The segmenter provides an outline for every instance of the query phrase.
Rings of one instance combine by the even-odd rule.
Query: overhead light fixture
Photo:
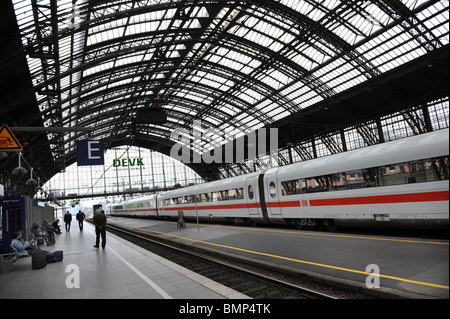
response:
[[[167,123],[167,115],[166,111],[160,108],[141,108],[143,109],[138,109],[136,113],[136,123],[139,124],[163,124]]]
[[[36,194],[38,191],[41,191],[41,196],[43,191],[43,190],[41,186],[39,185],[40,183],[40,177],[38,177],[37,185],[35,189]]]
[[[33,168],[31,168],[30,173],[31,171],[30,177],[31,178],[27,180],[25,184],[28,186],[36,186],[38,184],[36,180],[34,179],[33,178]]]
[[[19,153],[19,166],[15,168],[12,172],[12,175],[18,176],[19,175],[23,175],[27,173],[27,170],[23,167],[21,167],[21,153]]]

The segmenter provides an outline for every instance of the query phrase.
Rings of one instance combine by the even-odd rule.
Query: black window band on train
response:
[[[449,179],[449,156],[420,160],[362,169],[336,173],[320,176],[301,178],[281,182],[283,196],[328,191],[334,191],[373,187],[399,185],[413,183],[429,182]]]
[[[164,200],[164,205],[166,206],[182,204],[188,204],[198,202],[196,203],[209,202],[215,202],[222,201],[237,200],[244,199],[244,190],[243,186],[238,188],[234,188],[227,190],[208,192],[203,193],[194,195],[190,195],[180,196],[173,198],[169,198]]]

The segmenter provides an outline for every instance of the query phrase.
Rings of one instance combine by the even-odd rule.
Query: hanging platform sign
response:
[[[77,166],[103,165],[104,165],[104,148],[102,140],[80,140],[76,141],[77,149]]]
[[[0,129],[0,151],[20,151],[23,149],[21,145],[10,129],[6,124],[3,124]]]

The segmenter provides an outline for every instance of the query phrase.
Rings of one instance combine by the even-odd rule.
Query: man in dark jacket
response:
[[[64,219],[66,232],[70,232],[70,228],[72,219],[72,217],[71,213],[67,211],[64,216]]]
[[[83,221],[85,217],[85,215],[80,209],[76,216],[77,221],[78,220],[80,231],[84,230],[83,229]]]
[[[106,243],[106,228],[105,230],[106,222],[106,218],[105,214],[101,213],[99,208],[97,209],[93,218],[93,222],[95,226],[96,236],[96,244],[93,246],[98,249],[99,245],[100,237],[101,235],[102,243],[102,248],[105,249]]]

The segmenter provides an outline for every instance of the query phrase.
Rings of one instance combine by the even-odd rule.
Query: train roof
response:
[[[147,195],[140,197],[132,199],[118,203],[114,203],[110,205],[113,206],[115,206],[120,205],[132,203],[136,202],[140,202],[144,200],[150,200],[156,197],[158,195],[156,194],[149,194],[151,195]]]
[[[278,173],[279,177],[286,180],[292,177],[293,169],[299,176],[308,177],[319,176],[333,173],[380,166],[405,162],[415,160],[444,156],[449,154],[449,128],[429,133],[428,133],[367,147],[306,161],[267,170],[265,174]]]

